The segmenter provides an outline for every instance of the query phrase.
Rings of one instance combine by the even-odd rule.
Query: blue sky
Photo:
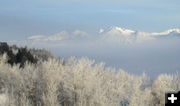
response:
[[[39,34],[51,34],[59,32],[63,30],[71,31],[77,29],[83,30],[88,32],[95,33],[101,28],[107,28],[113,26],[117,26],[121,27],[135,30],[152,31],[161,31],[166,30],[172,28],[180,28],[180,13],[179,15],[180,8],[179,3],[180,5],[180,0],[153,0],[149,1],[145,0],[0,0],[0,38],[6,40],[21,40],[25,39],[29,36]]]

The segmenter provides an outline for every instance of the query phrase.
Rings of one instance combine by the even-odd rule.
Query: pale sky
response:
[[[113,26],[117,26],[129,29],[137,30],[150,31],[162,31],[173,28],[180,28],[180,13],[179,15],[180,7],[180,0],[0,0],[0,38],[6,40],[22,40],[27,38],[28,36],[40,34],[51,34],[59,32],[62,30],[72,31],[78,29],[88,31],[92,33],[98,32],[100,28],[107,28]]]

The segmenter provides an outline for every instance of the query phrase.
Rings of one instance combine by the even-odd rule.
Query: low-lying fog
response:
[[[29,45],[31,47],[42,48],[46,48],[52,52],[58,57],[66,59],[72,56],[74,56],[78,58],[85,57],[96,60],[96,62],[105,62],[107,67],[113,67],[117,69],[120,68],[130,73],[139,75],[143,72],[152,77],[154,77],[162,73],[167,73],[172,74],[180,71],[180,29],[172,29],[162,32],[158,33],[154,33],[142,32],[130,30],[115,27],[105,32],[102,28],[99,33],[95,36],[82,31],[77,30],[72,33],[64,32],[66,31],[50,36],[38,35],[29,37],[25,45]]]

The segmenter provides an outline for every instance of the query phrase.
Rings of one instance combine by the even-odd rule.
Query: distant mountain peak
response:
[[[119,27],[115,26],[117,27],[113,27],[109,30],[112,31],[117,31],[122,34],[127,35],[129,35],[136,32],[132,30]]]
[[[152,33],[153,36],[164,35],[168,35],[172,33],[179,34],[180,34],[180,29],[174,28],[175,29],[170,29],[163,32],[156,33]]]
[[[129,29],[127,29],[115,26],[116,27],[112,27],[108,30],[103,32],[106,32],[104,33],[103,34],[103,39],[104,41],[121,43],[128,43],[141,42],[149,40],[158,39],[172,37],[176,36],[180,37],[180,29],[174,28],[175,29],[170,29],[163,32],[150,32],[136,31]]]

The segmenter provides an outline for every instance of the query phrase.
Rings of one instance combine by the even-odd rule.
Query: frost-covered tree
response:
[[[159,75],[154,81],[144,74],[140,76],[133,75],[126,72],[122,70],[118,70],[111,68],[105,68],[104,63],[100,63],[96,64],[94,60],[90,60],[86,58],[79,59],[73,58],[68,59],[64,64],[64,60],[50,58],[46,61],[39,61],[36,65],[30,64],[27,62],[25,63],[23,68],[19,68],[19,64],[13,65],[7,64],[7,54],[5,54],[0,57],[0,105],[3,106],[164,106],[164,93],[168,91],[175,91],[180,90],[180,77],[178,73],[175,75],[169,75],[165,74]]]
[[[47,58],[55,58],[55,56],[53,56],[53,54],[49,51],[48,51],[45,49],[39,49],[31,48],[33,49],[29,49],[30,53],[34,55],[34,56],[40,60],[44,60],[42,61],[47,60],[49,59]]]

